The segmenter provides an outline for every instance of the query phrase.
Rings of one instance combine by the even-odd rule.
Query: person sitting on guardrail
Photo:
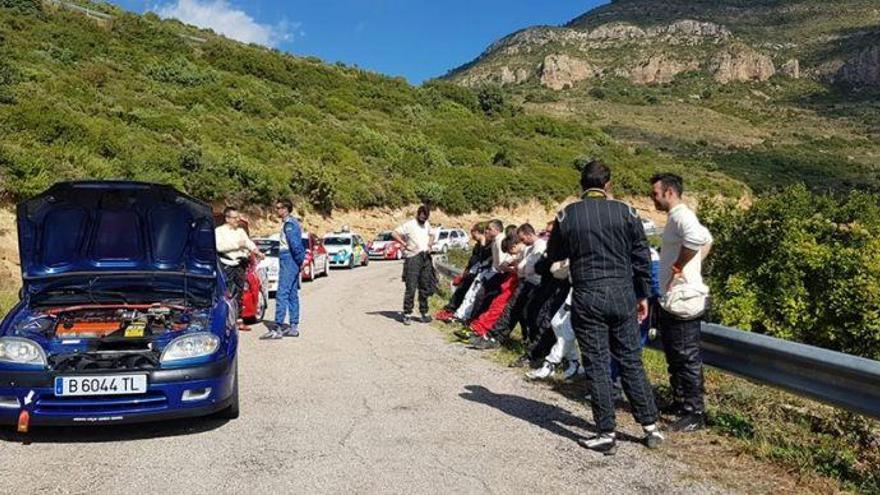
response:
[[[552,325],[552,320],[559,308],[563,305],[570,288],[567,272],[561,279],[556,277],[561,273],[560,264],[550,262],[545,253],[535,264],[534,268],[536,273],[540,275],[541,280],[533,298],[527,306],[526,311],[530,318],[531,323],[535,325],[535,332],[538,336],[537,340],[528,350],[528,354],[510,365],[514,367],[530,366],[535,368],[538,363],[542,363],[557,341]],[[552,229],[552,221],[547,231],[547,235]]]
[[[527,309],[541,282],[541,276],[535,272],[535,265],[545,252],[546,242],[538,237],[534,228],[529,222],[517,227],[516,236],[520,244],[524,246],[523,251],[517,262],[517,275],[519,279],[516,291],[509,301],[502,314],[489,332],[489,336],[500,342],[508,340],[513,330],[518,324],[521,330],[526,351],[534,345],[539,336],[536,326],[537,315],[527,313]]]
[[[476,241],[468,262],[462,273],[453,280],[453,285],[455,289],[446,306],[435,314],[434,318],[440,321],[449,322],[455,320],[455,311],[460,307],[473,283],[480,272],[491,264],[491,247],[487,244],[484,232],[486,225],[482,223],[477,223],[471,228],[470,235]]]
[[[705,417],[703,369],[700,345],[701,317],[704,312],[708,290],[702,279],[702,260],[707,256],[713,241],[711,234],[699,221],[695,213],[682,201],[683,179],[676,174],[658,174],[651,178],[652,198],[657,209],[667,213],[668,220],[663,233],[660,266],[660,305],[658,327],[667,361],[674,401],[662,411],[680,418],[670,426],[673,431],[695,431],[704,427]]]
[[[567,380],[578,374],[586,374],[580,363],[580,353],[571,324],[571,292],[570,289],[564,302],[555,313],[551,321],[551,328],[556,338],[556,342],[544,358],[544,362],[541,367],[526,374],[528,379],[545,379],[550,378],[564,361],[568,362],[563,372],[563,379]],[[569,278],[568,261],[564,260],[556,263],[560,265],[554,269],[554,277]]]
[[[502,272],[501,267],[510,260],[508,256],[501,248],[501,244],[504,238],[502,234],[504,228],[501,220],[493,219],[487,225],[484,234],[491,253],[491,264],[481,271],[468,291],[462,303],[455,313],[455,318],[464,323],[469,323],[473,318],[482,313],[489,302],[500,292],[502,279],[500,275]]]
[[[501,345],[498,340],[488,334],[504,310],[519,284],[519,278],[517,273],[518,257],[522,250],[518,237],[514,234],[505,237],[501,243],[503,252],[509,257],[499,268],[500,273],[496,277],[501,281],[499,294],[492,298],[487,308],[476,316],[469,326],[474,335],[471,339],[470,343],[473,348],[484,350],[497,348]]]

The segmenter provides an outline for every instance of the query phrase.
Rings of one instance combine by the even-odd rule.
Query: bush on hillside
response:
[[[725,203],[710,203],[701,208],[701,215],[717,240],[707,267],[713,294],[713,316],[725,324],[752,331],[875,359],[880,359],[880,205],[880,196],[855,191],[842,199],[810,193],[804,186],[795,186],[775,195],[759,198],[747,211]]]

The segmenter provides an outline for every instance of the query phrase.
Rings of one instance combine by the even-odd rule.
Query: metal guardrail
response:
[[[798,395],[810,398],[853,412],[880,419],[880,362],[829,350],[717,325],[703,323],[702,328],[702,353],[705,364],[763,384],[773,386]],[[457,276],[462,270],[443,262],[436,262],[437,271],[449,276]]]
[[[102,12],[90,9],[71,3],[65,2],[58,0],[47,0],[51,3],[59,6],[65,9],[80,13],[90,17],[105,21],[113,19],[112,15]]]
[[[43,0],[61,8],[82,14],[90,18],[96,19],[100,21],[110,21],[114,19],[113,15],[98,11],[60,0]],[[178,36],[186,40],[198,43],[206,43],[209,39],[182,33],[177,33]]]

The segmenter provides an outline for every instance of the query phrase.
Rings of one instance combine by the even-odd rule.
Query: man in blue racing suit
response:
[[[276,301],[275,323],[266,334],[259,338],[266,340],[273,340],[285,337],[299,337],[299,331],[300,310],[299,301],[300,270],[305,258],[305,249],[302,242],[302,231],[299,222],[291,214],[293,206],[291,201],[284,199],[278,201],[275,206],[276,212],[283,222],[280,234],[279,265],[279,276]],[[289,323],[284,323],[289,314]]]

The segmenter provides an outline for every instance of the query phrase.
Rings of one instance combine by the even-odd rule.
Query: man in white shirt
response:
[[[431,255],[431,248],[433,241],[429,219],[430,214],[427,206],[423,205],[418,208],[416,218],[405,223],[392,232],[392,237],[405,246],[404,254],[405,258],[403,276],[405,287],[402,321],[405,325],[411,325],[415,294],[417,289],[419,296],[419,307],[422,321],[427,323],[431,320],[428,311],[428,300],[434,289],[435,277]]]
[[[515,326],[519,323],[527,349],[522,361],[528,361],[528,348],[535,344],[539,338],[536,322],[536,315],[527,315],[526,309],[541,282],[541,276],[535,272],[535,265],[543,256],[546,249],[546,241],[540,238],[531,224],[525,223],[517,228],[516,233],[518,240],[525,248],[519,257],[514,261],[519,281],[516,294],[512,298],[490,332],[490,337],[500,341],[508,339]]]
[[[683,282],[691,286],[705,288],[701,273],[702,261],[709,252],[713,239],[709,231],[699,221],[695,213],[682,201],[683,181],[681,177],[673,174],[658,174],[651,178],[652,196],[656,209],[668,213],[668,219],[663,235],[662,249],[660,255],[659,285],[661,300],[674,281]],[[701,317],[682,319],[660,307],[658,324],[667,361],[674,402],[662,411],[680,417],[671,427],[672,431],[697,431],[705,426],[704,386],[700,342]]]
[[[215,229],[215,240],[220,262],[232,299],[238,303],[245,284],[245,279],[247,264],[251,253],[255,254],[259,258],[263,258],[262,254],[251,240],[242,225],[242,217],[235,207],[226,207],[224,213],[225,223]]]

